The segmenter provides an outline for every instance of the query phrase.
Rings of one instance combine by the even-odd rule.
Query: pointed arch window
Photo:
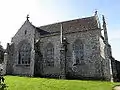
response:
[[[82,41],[78,39],[74,42],[73,47],[73,55],[75,60],[75,64],[81,64],[81,63],[84,59],[84,45]]]
[[[19,49],[18,63],[19,64],[29,65],[30,63],[31,49],[31,45],[28,43],[23,43]]]
[[[46,47],[46,66],[54,66],[54,47],[52,43],[48,43]]]

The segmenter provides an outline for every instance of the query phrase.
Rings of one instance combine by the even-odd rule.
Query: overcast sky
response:
[[[108,30],[109,41],[112,47],[113,57],[115,57],[115,59],[120,60],[120,1],[118,0],[0,0],[0,40],[2,45],[6,48],[6,43],[10,43],[11,38],[14,36],[18,29],[19,29],[26,19],[27,14],[31,15],[29,20],[32,22],[33,25],[38,26],[57,22],[62,21],[68,20],[85,17],[87,16],[91,16],[94,14],[95,10],[98,10],[98,14],[101,20],[101,15],[105,15],[106,20],[107,24]]]

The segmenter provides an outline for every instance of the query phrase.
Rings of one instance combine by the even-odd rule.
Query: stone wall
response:
[[[1,64],[4,60],[4,50],[2,46],[0,44],[0,62]]]
[[[25,22],[15,35],[12,39],[11,41],[14,45],[14,49],[13,53],[14,52],[12,56],[10,54],[9,57],[13,57],[13,59],[10,59],[10,63],[11,61],[13,62],[12,69],[13,67],[12,74],[23,75],[33,75],[34,73],[34,52],[35,54],[34,47],[34,41],[35,29],[27,19]],[[30,54],[31,52],[30,61],[30,65],[22,65],[18,64],[19,49],[21,44],[23,43],[23,44],[27,42],[30,43],[31,47],[31,51]],[[10,69],[9,71],[11,71]]]
[[[8,42],[6,52],[7,53],[6,57],[5,57],[7,62],[6,65],[6,74],[13,74],[13,70],[14,60],[13,54],[14,56],[14,44],[9,44]]]
[[[66,63],[67,61],[66,67],[67,73],[65,74],[67,74],[69,78],[93,78],[97,79],[102,78],[101,65],[100,48],[99,38],[100,34],[100,29],[96,30],[90,30],[85,32],[81,32],[67,33],[62,36],[67,38],[67,42],[69,43],[67,47],[68,47],[67,55],[67,59]],[[53,43],[55,49],[54,50],[55,55],[54,56],[54,63],[55,61],[54,65],[56,66],[52,67],[48,67],[44,66],[43,71],[43,75],[58,74],[60,74],[60,69],[61,71],[60,66],[61,68],[60,61],[60,52],[61,48],[60,39],[60,34],[55,34],[57,35],[53,35],[45,36],[41,37],[40,42],[41,52],[43,56],[43,61],[45,61],[45,57],[44,55],[46,47],[46,46],[49,42]],[[76,39],[82,40],[84,44],[84,59],[80,65],[74,65],[75,63],[73,52],[73,45],[75,41],[76,40],[78,40]]]
[[[99,54],[100,56],[99,43],[99,35],[100,31],[99,29],[97,30],[90,30],[86,32],[79,32],[68,34],[66,36],[67,39],[69,44],[68,47],[68,60],[67,58],[68,65],[67,63],[68,67],[68,70],[69,74],[73,75],[75,75],[71,77],[86,78],[93,78],[98,79],[96,78],[101,78],[101,65],[100,58]],[[73,55],[73,45],[76,39],[79,39],[83,41],[84,45],[84,58],[80,65],[74,65],[75,63]]]
[[[43,64],[42,62],[43,66],[43,71],[42,75],[45,76],[49,76],[58,77],[60,73],[60,48],[61,50],[60,45],[60,36],[58,35],[56,36],[52,36],[48,37],[50,36],[46,37],[41,37],[40,42],[40,47],[41,53],[43,57],[42,61],[43,59]],[[45,51],[48,43],[49,44],[50,43],[53,44],[54,48],[54,67],[48,66],[47,67],[45,62],[46,60],[45,52],[46,53]]]
[[[116,68],[116,79],[115,77],[116,80],[114,81],[119,81],[120,83],[120,61],[115,60],[115,64],[114,62],[115,66],[114,68]]]
[[[108,57],[107,51],[107,47],[105,43],[104,42],[104,38],[100,37],[99,39],[100,43],[100,53],[101,61],[102,69],[102,73],[103,79],[110,80],[110,65],[109,61],[110,59]]]

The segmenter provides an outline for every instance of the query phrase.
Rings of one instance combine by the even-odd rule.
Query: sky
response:
[[[120,61],[120,38],[120,0],[0,0],[0,41],[4,48],[6,48],[7,43],[10,43],[12,38],[24,22],[25,22],[27,14],[29,14],[30,18],[29,19],[32,24],[36,26],[39,26],[53,23],[58,22],[74,19],[81,18],[94,15],[94,13],[97,9],[100,22],[101,20],[101,16],[104,15],[105,15],[106,23],[107,23],[108,35],[110,45],[111,43],[113,56],[115,59]]]

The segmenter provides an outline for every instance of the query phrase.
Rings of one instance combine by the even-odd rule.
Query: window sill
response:
[[[30,66],[30,64],[18,64],[15,66]]]

